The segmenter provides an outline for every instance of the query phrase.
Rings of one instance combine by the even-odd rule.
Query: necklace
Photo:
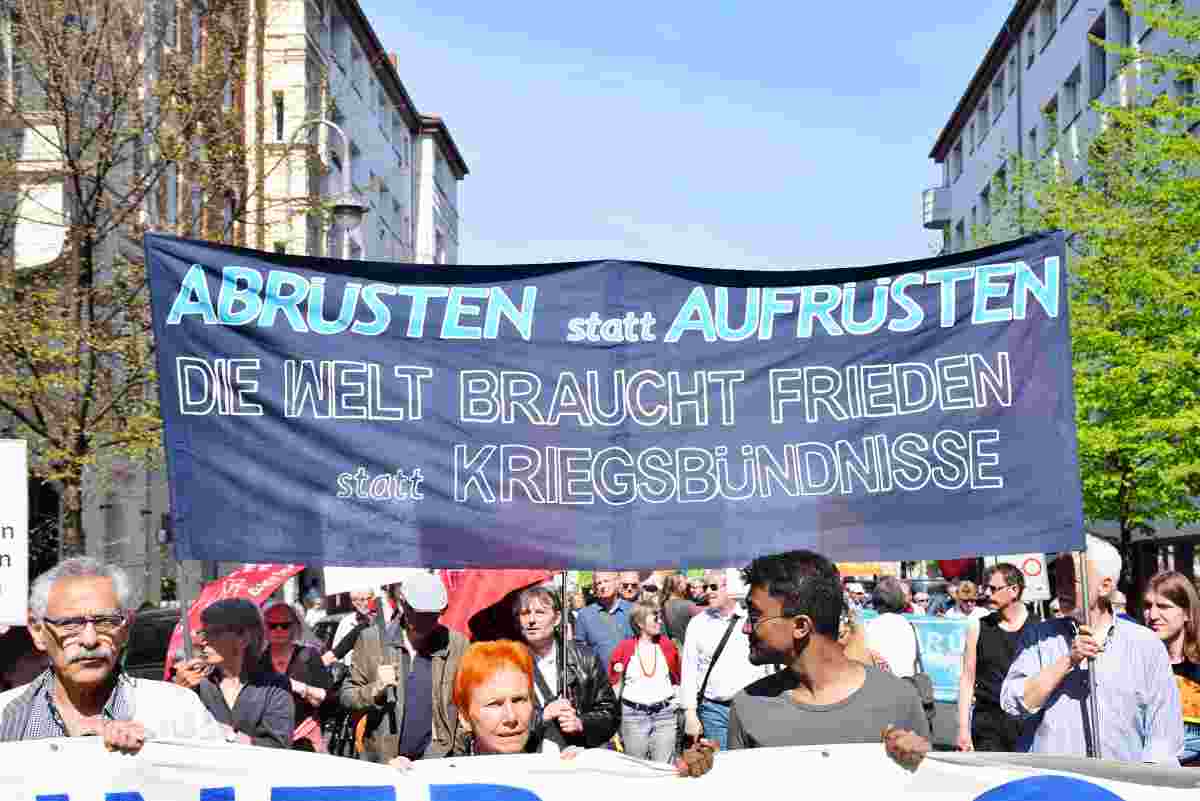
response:
[[[639,662],[643,675],[647,678],[653,677],[656,672],[657,664],[658,646],[653,643],[650,644],[653,649],[651,666],[648,670],[644,661],[642,643],[638,643],[637,654]]]

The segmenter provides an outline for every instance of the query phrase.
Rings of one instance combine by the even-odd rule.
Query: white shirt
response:
[[[687,709],[696,704],[696,694],[712,661],[712,657],[730,622],[731,618],[710,607],[691,619],[686,630],[681,669],[680,702]],[[751,665],[749,661],[749,637],[742,631],[747,611],[736,607],[733,613],[739,617],[721,655],[712,672],[705,690],[705,697],[712,700],[728,701],[746,686],[771,672],[768,667]]]
[[[886,660],[894,675],[905,679],[913,675],[917,652],[915,632],[907,619],[897,613],[886,613],[866,622],[866,644],[869,649],[878,653]]]
[[[977,604],[970,614],[963,613],[956,604],[946,612],[945,617],[949,618],[962,619],[977,620],[987,616],[991,610],[985,606],[981,606]]]
[[[635,647],[635,653],[630,659],[622,677],[624,685],[620,690],[623,699],[643,705],[652,705],[674,697],[674,688],[671,683],[670,673],[665,654],[657,643],[644,643],[639,640]]]
[[[557,697],[558,671],[556,653],[558,648],[551,648],[546,656],[535,656],[535,667],[544,679],[551,692]],[[544,697],[538,682],[534,681],[534,687],[536,696],[543,707],[550,701]]]

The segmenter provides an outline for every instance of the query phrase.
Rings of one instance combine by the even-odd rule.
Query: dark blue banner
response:
[[[277,255],[155,235],[146,236],[177,553],[187,559],[318,564],[576,568],[739,565],[760,554],[807,546],[838,560],[892,560],[1076,549],[1083,545],[1062,236],[1053,233],[955,256],[872,267],[797,271],[715,270],[618,261],[475,268],[356,262]]]

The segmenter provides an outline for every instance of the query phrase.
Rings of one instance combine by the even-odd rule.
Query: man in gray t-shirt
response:
[[[750,640],[750,662],[756,665],[779,664],[784,670],[753,683],[733,697],[729,720],[728,745],[730,749],[765,746],[820,745],[882,741],[889,756],[905,767],[914,770],[930,749],[928,723],[915,688],[906,681],[848,659],[837,638],[844,601],[838,568],[815,552],[801,550],[757,558],[741,572],[743,581],[750,589],[747,601],[749,612],[743,628]]]
[[[761,747],[878,742],[884,729],[890,725],[911,731],[928,740],[930,731],[918,694],[910,683],[868,665],[862,686],[841,701],[825,704],[802,703],[792,696],[798,680],[790,671],[782,671],[751,684],[734,697],[729,720],[728,745],[730,749]]]

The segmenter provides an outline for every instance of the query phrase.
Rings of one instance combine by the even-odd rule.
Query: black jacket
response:
[[[570,640],[566,644],[567,695],[572,702],[583,724],[583,733],[563,736],[555,721],[543,723],[543,736],[564,746],[599,747],[607,743],[618,729],[620,722],[620,707],[604,666],[588,647]]]

